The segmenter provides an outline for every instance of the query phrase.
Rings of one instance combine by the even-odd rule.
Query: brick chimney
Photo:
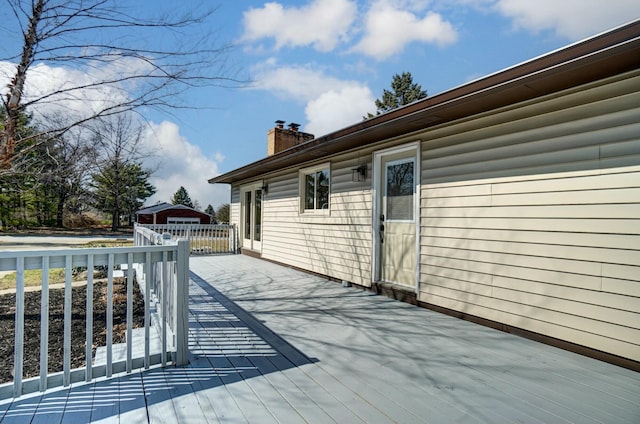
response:
[[[292,147],[313,139],[315,135],[299,131],[300,124],[290,123],[287,130],[284,126],[285,121],[277,120],[275,122],[276,126],[267,132],[267,155],[270,156]]]

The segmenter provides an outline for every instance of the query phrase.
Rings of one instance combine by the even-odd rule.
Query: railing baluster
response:
[[[150,364],[150,327],[151,325],[150,314],[151,292],[150,287],[152,279],[152,275],[151,252],[147,251],[145,257],[144,271],[145,290],[144,297],[145,301],[144,306],[145,335],[145,345],[144,368],[149,370]]]
[[[47,388],[48,364],[48,350],[49,316],[49,256],[42,256],[42,263],[41,296],[41,314],[40,345],[40,380],[39,387],[40,391],[45,391]]]
[[[107,358],[106,369],[106,377],[112,377],[113,361],[112,341],[113,339],[113,282],[114,260],[114,254],[108,254],[108,267],[107,290],[106,322],[107,327],[106,332],[106,344],[107,348],[106,353]]]
[[[127,260],[127,279],[126,277],[127,285],[127,298],[126,302],[127,306],[126,323],[126,372],[129,373],[132,371],[132,357],[133,337],[132,335],[133,319],[133,254],[129,252]]]
[[[63,355],[63,384],[66,388],[70,383],[71,355],[71,335],[72,289],[72,256],[68,254],[65,258],[65,289],[64,308]]]
[[[94,258],[92,254],[88,254],[87,257],[87,275],[86,298],[86,366],[85,381],[88,382],[92,379],[93,337],[93,300]]]
[[[162,252],[162,267],[161,290],[161,304],[160,304],[162,324],[162,337],[161,335],[162,343],[161,357],[162,367],[166,366],[167,358],[167,304],[169,296],[167,296],[167,286],[169,275],[167,252]]]
[[[14,356],[14,397],[19,397],[22,393],[23,362],[24,338],[24,257],[18,257],[16,260],[16,298],[15,321],[15,333]]]

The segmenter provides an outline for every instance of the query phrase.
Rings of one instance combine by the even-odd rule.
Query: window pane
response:
[[[387,209],[386,213],[387,219],[398,220],[413,220],[414,208],[414,161],[397,164],[387,165],[386,169],[387,177],[386,191]]]
[[[330,171],[328,167],[324,169],[319,167],[314,170],[302,171],[300,180],[301,188],[300,198],[302,211],[310,210],[310,211],[323,209],[328,210],[330,207]]]
[[[251,192],[245,192],[245,208],[244,231],[244,239],[251,239],[251,213],[252,209],[251,200]]]
[[[317,186],[316,199],[316,209],[329,209],[329,170],[323,170],[316,173]]]
[[[254,233],[254,241],[261,241],[261,219],[262,197],[262,190],[255,190],[255,215],[254,220],[255,224]]]
[[[304,209],[314,209],[315,187],[315,174],[306,174],[305,177],[305,190]]]

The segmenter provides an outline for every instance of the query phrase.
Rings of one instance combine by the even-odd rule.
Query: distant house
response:
[[[428,308],[640,369],[640,20],[318,138],[278,125],[268,133],[269,157],[208,180],[231,185],[231,223],[238,224],[243,252],[386,293]],[[280,136],[287,136],[286,143],[277,143]]]
[[[176,205],[164,202],[152,206],[141,209],[136,212],[136,222],[142,224],[211,224],[211,216],[205,213],[183,205]]]

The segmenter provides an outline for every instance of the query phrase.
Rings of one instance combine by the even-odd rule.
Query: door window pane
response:
[[[408,162],[391,164],[386,166],[386,213],[387,219],[394,220],[414,220],[414,192],[415,188],[414,179],[414,163],[412,160]]]

